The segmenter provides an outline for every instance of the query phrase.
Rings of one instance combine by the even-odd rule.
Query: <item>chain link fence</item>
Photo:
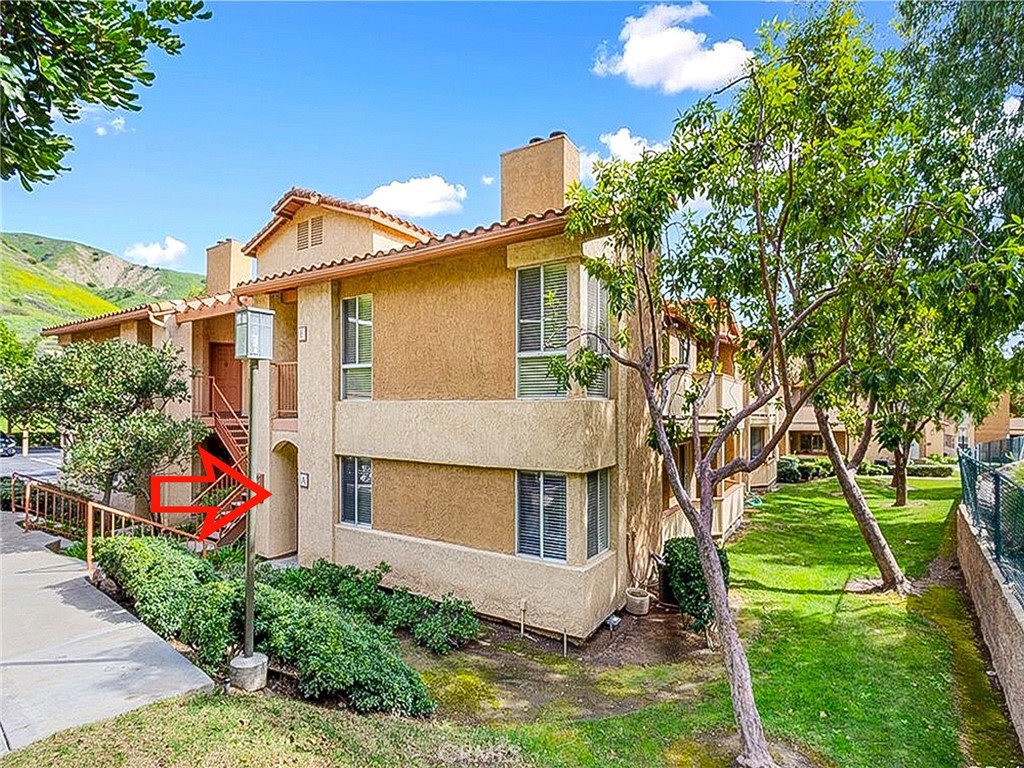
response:
[[[973,525],[983,546],[987,549],[1019,600],[1024,606],[1024,485],[1016,481],[998,465],[981,461],[962,450],[959,455],[964,502],[971,514]]]

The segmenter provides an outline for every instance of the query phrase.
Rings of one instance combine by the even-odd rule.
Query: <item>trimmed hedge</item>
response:
[[[859,476],[879,476],[887,474],[888,470],[883,466],[874,462],[863,462],[857,470],[856,474]]]
[[[126,596],[133,601],[137,615],[146,625],[165,638],[175,636],[181,628],[192,595],[200,585],[214,580],[217,576],[211,565],[181,545],[159,537],[137,537],[120,536],[96,540],[94,549],[97,561],[106,576],[116,581]]]
[[[386,628],[374,626],[361,616],[345,613],[327,602],[298,597],[263,583],[257,583],[254,604],[254,638],[257,649],[299,670],[299,692],[307,698],[344,697],[358,712],[378,711],[417,716],[431,714],[435,707],[421,679],[397,654],[397,644]],[[219,668],[242,641],[244,630],[244,580],[234,579],[203,584],[193,595],[179,639],[193,647],[197,659],[208,669]]]
[[[801,482],[799,470],[799,458],[789,455],[784,455],[779,458],[777,466],[777,478],[780,483],[796,483]]]
[[[828,458],[802,458],[790,455],[780,456],[777,467],[777,480],[782,483],[798,483],[827,477],[834,476],[834,470]]]
[[[907,475],[914,477],[948,477],[952,476],[954,469],[953,465],[945,464],[941,464],[928,461],[917,462],[907,466]]]
[[[664,553],[670,586],[682,612],[692,617],[694,631],[701,631],[714,621],[713,608],[707,588],[707,584],[702,571],[695,539],[687,537],[671,539],[665,542]],[[728,557],[724,549],[717,549],[727,587],[730,580],[730,571]]]
[[[438,654],[443,654],[475,638],[479,633],[479,623],[469,602],[457,599],[449,593],[439,602],[411,593],[406,588],[398,588],[389,594],[380,587],[381,580],[391,570],[385,562],[366,572],[351,565],[340,565],[320,559],[307,568],[295,567],[266,571],[260,576],[266,583],[291,595],[326,602],[348,613],[360,615],[373,624],[393,630],[408,630],[418,644]]]

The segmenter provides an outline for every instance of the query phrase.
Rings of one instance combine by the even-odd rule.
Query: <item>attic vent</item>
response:
[[[310,230],[309,243],[311,247],[322,245],[323,241],[323,216],[318,216],[310,219]]]
[[[310,224],[309,220],[298,222],[297,229],[297,250],[303,250],[308,248],[310,244]]]

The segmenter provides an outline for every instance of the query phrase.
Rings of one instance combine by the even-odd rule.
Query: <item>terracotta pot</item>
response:
[[[646,589],[638,587],[631,587],[626,589],[626,611],[632,615],[641,616],[645,615],[649,612],[650,602],[650,595]]]

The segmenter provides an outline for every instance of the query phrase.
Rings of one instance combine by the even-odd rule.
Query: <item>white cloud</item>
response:
[[[438,174],[425,177],[415,177],[403,182],[395,180],[388,184],[377,187],[369,195],[357,202],[377,207],[397,215],[416,217],[427,217],[443,214],[462,212],[462,202],[468,197],[465,187],[460,184],[451,184]]]
[[[627,17],[619,36],[623,49],[619,52],[609,53],[605,45],[599,49],[592,70],[598,76],[624,75],[629,83],[637,87],[660,88],[664,94],[674,94],[686,90],[709,90],[722,86],[742,73],[745,65],[752,54],[740,40],[731,39],[707,45],[707,35],[684,26],[688,22],[711,14],[707,6],[696,0],[685,6],[661,4],[645,8],[641,17]]]
[[[153,242],[146,244],[136,243],[125,250],[124,257],[133,262],[150,266],[172,265],[189,252],[187,245],[173,236],[167,235],[162,242]]]
[[[659,142],[652,142],[642,136],[633,136],[629,128],[621,127],[616,132],[602,134],[599,138],[600,142],[607,148],[608,153],[605,157],[598,151],[587,151],[581,152],[581,177],[585,183],[592,183],[594,179],[594,167],[597,162],[610,159],[617,159],[634,162],[640,159],[645,152],[663,152],[668,146]]]
[[[494,176],[484,175],[481,178],[481,183],[486,186],[490,186],[494,184],[495,178]]]
[[[126,129],[126,119],[120,115],[106,122],[97,126],[95,130],[96,135],[101,136],[105,136],[109,134],[111,130],[115,133],[124,133]],[[86,116],[96,113],[88,113],[80,113]]]

